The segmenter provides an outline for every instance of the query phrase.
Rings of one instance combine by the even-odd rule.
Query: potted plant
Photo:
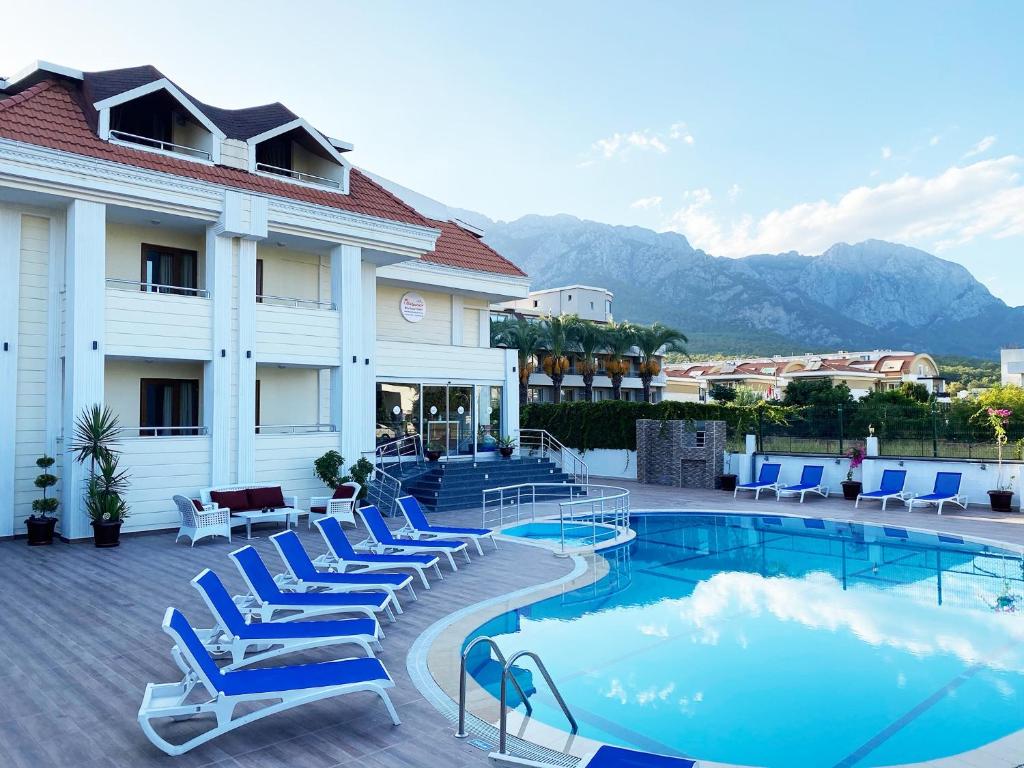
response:
[[[997,467],[998,465],[996,488],[988,491],[991,510],[999,512],[1012,512],[1013,487],[1016,476],[1011,476],[1004,483],[1003,448],[1008,442],[1006,427],[1013,410],[1007,409],[1000,409],[988,407],[978,412],[986,420],[994,435],[997,449]]]
[[[859,446],[854,445],[847,453],[849,460],[849,464],[846,479],[841,484],[843,491],[844,499],[849,500],[856,500],[858,496],[863,491],[863,486],[862,482],[853,479],[854,473],[863,463],[865,454],[863,449]]]
[[[71,447],[76,461],[80,463],[89,462],[90,470],[84,501],[85,509],[91,520],[94,533],[94,542],[97,547],[113,547],[119,544],[120,529],[129,512],[128,506],[122,497],[127,488],[128,474],[118,468],[118,455],[115,449],[120,435],[120,426],[117,416],[108,408],[97,404],[87,409],[76,419],[74,439]]]
[[[345,482],[348,482],[350,478],[343,473],[345,459],[337,450],[330,450],[314,461],[314,473],[328,488],[335,490]]]
[[[424,454],[428,461],[435,462],[443,455],[445,451],[443,443],[436,441],[430,441],[425,447]]]
[[[719,476],[719,483],[721,490],[729,492],[734,492],[737,486],[738,478],[736,474],[731,472],[731,468],[732,454],[726,451],[725,456],[725,465],[723,474]]]
[[[49,472],[56,460],[52,457],[45,454],[36,460],[36,464],[43,472],[34,479],[34,485],[42,491],[42,498],[33,500],[32,505],[33,514],[25,520],[28,531],[28,546],[52,545],[55,525],[57,521],[56,516],[51,516],[57,509],[59,505],[59,499],[47,496],[47,489],[51,488],[58,482],[58,478]]]
[[[511,457],[517,447],[517,441],[511,436],[504,436],[498,442],[498,447],[500,455],[504,458],[507,459]]]

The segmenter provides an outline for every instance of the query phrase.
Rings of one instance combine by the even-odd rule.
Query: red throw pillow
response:
[[[353,487],[346,485],[342,485],[337,488],[334,493],[332,499],[347,499],[352,498],[355,494],[355,490]]]
[[[193,498],[191,501],[194,507],[197,512],[203,512],[204,510],[203,504],[201,500]]]
[[[217,503],[220,508],[227,508],[234,512],[243,511],[249,509],[248,498],[245,489],[241,490],[227,491],[210,491],[211,500]]]
[[[285,503],[281,487],[275,486],[276,487],[251,488],[247,490],[248,500],[249,507],[254,509],[273,508],[280,508],[285,506]]]

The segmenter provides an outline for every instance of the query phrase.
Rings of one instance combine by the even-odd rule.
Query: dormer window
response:
[[[336,143],[332,143],[299,119],[249,139],[251,166],[255,172],[283,177],[293,182],[334,189],[347,194],[349,164],[343,159]]]
[[[201,161],[219,162],[220,145],[224,135],[193,103],[170,82],[164,79],[128,91],[95,104],[99,117],[100,138],[118,143],[129,144],[135,147]]]

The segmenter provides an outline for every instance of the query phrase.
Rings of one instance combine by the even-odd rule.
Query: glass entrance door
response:
[[[461,456],[475,456],[475,412],[472,386],[448,386],[449,423],[448,446],[448,457]]]

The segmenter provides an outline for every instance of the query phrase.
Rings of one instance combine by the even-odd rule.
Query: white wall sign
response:
[[[413,323],[417,323],[424,319],[426,312],[426,306],[424,298],[420,294],[413,292],[407,292],[401,297],[400,304],[400,311],[403,318],[407,321]]]

